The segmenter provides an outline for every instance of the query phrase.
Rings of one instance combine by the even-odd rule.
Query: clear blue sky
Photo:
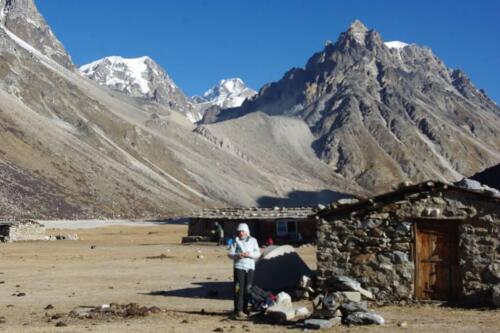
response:
[[[180,1],[134,0],[36,0],[37,6],[71,55],[76,64],[81,65],[106,56],[115,55],[126,57],[150,56],[160,64],[187,95],[200,94],[223,78],[240,77],[252,88],[258,89],[265,83],[278,80],[290,67],[302,67],[312,54],[321,50],[326,40],[335,41],[354,19],[359,19],[368,27],[380,32],[385,41],[397,40],[428,46],[451,68],[460,68],[468,74],[477,87],[485,89],[488,95],[500,104],[500,1],[453,1],[449,0],[377,1],[235,0],[186,0]]]

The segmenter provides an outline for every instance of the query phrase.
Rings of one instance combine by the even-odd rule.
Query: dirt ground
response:
[[[48,230],[47,234],[59,234],[78,233],[80,241],[33,242],[0,244],[0,331],[14,332],[211,332],[215,330],[225,332],[268,332],[299,331],[299,328],[289,328],[251,321],[234,321],[227,318],[232,306],[230,285],[232,269],[224,248],[208,244],[180,245],[181,237],[187,233],[187,227],[183,225],[159,225],[155,226],[114,226],[102,228],[79,230]],[[500,310],[472,310],[440,307],[428,305],[402,307],[390,306],[376,309],[386,320],[387,324],[382,327],[339,327],[329,330],[335,332],[500,332]],[[145,317],[85,319],[68,318],[67,314],[77,306],[99,306],[112,303],[127,304],[132,302],[145,306],[158,306],[162,311]],[[297,250],[313,270],[315,266],[315,247],[304,247]],[[407,327],[397,326],[406,321]],[[61,322],[68,326],[56,327]],[[53,308],[45,310],[49,303]]]

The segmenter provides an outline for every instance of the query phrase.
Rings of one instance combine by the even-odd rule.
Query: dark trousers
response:
[[[245,271],[238,269],[234,269],[234,306],[235,312],[248,312],[249,292],[253,284],[254,274],[254,270]]]

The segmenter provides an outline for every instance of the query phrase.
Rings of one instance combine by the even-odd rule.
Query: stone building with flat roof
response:
[[[4,220],[0,220],[0,242],[30,241],[37,240],[45,240],[46,237],[45,232],[45,226],[33,220],[25,219],[27,220],[12,220],[6,219]]]
[[[188,236],[194,237],[198,236],[208,238],[213,237],[213,232],[216,222],[222,225],[226,238],[235,236],[238,223],[248,223],[251,233],[262,245],[269,236],[277,243],[291,243],[314,242],[316,238],[316,222],[313,209],[308,207],[296,208],[274,207],[276,208],[233,208],[207,209],[194,213],[189,219]]]
[[[497,191],[487,188],[464,188],[438,182],[425,182],[417,185],[406,186],[389,193],[346,205],[334,204],[318,213],[318,246],[317,251],[318,283],[321,288],[328,289],[329,281],[333,276],[346,275],[358,280],[365,289],[370,290],[379,302],[384,303],[418,300],[456,301],[473,305],[490,305],[500,287],[500,198]]]

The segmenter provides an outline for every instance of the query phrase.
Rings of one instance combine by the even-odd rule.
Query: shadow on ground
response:
[[[147,295],[156,296],[193,298],[215,299],[224,300],[232,300],[233,298],[232,292],[233,284],[232,282],[195,282],[197,283],[191,283],[197,287],[179,289],[162,291],[153,291],[144,294]]]
[[[328,190],[322,190],[320,191],[295,191],[289,192],[285,198],[281,197],[274,197],[266,196],[260,197],[257,201],[259,207],[272,207],[276,206],[285,207],[316,206],[320,204],[326,205],[343,198],[348,198],[353,197],[347,194]]]

